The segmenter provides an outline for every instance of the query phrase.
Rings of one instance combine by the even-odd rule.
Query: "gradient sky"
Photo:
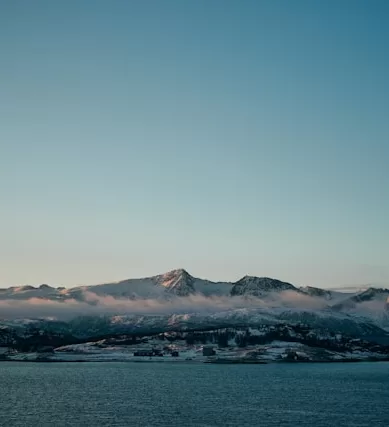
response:
[[[371,283],[389,286],[389,1],[297,1],[186,0],[174,1],[36,1],[0,0],[0,286],[46,283],[69,286],[95,283],[156,274],[183,267],[195,276],[221,280],[235,280],[246,274],[274,277],[300,285],[337,286]]]

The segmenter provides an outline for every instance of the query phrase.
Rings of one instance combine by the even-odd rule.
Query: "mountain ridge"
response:
[[[252,327],[282,325],[311,328],[315,334],[346,334],[357,338],[370,336],[372,340],[388,340],[389,320],[389,290],[372,288],[356,294],[323,289],[312,287],[297,287],[290,283],[268,277],[244,276],[235,282],[215,282],[194,277],[183,269],[176,269],[159,275],[73,288],[53,287],[45,284],[37,287],[26,285],[0,290],[0,343],[8,345],[14,338],[23,342],[25,336],[32,340],[36,339],[43,345],[41,334],[47,334],[48,340],[52,333],[63,344],[63,337],[70,336],[83,340],[98,339],[102,336],[117,336],[128,334],[145,334],[172,331],[204,330],[209,328]]]
[[[75,299],[85,299],[81,296],[86,292],[91,292],[100,296],[109,295],[115,298],[146,299],[178,296],[183,297],[199,294],[206,296],[245,296],[260,297],[272,292],[290,291],[322,299],[339,305],[343,299],[358,303],[367,299],[363,298],[358,299],[357,295],[362,295],[367,292],[376,293],[376,288],[372,288],[359,292],[341,292],[337,290],[321,288],[312,286],[298,287],[290,283],[275,278],[246,275],[234,282],[224,281],[213,281],[192,276],[187,270],[180,268],[153,276],[125,279],[120,281],[103,283],[94,285],[84,285],[68,288],[61,286],[56,287],[44,284],[35,287],[30,285],[14,286],[6,288],[0,288],[0,299],[23,299],[36,298],[60,300]]]

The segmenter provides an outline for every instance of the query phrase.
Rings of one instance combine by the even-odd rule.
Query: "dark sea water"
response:
[[[232,365],[144,363],[19,363],[0,362],[0,426],[166,426],[170,427],[195,426],[306,426],[312,427],[359,426],[389,426],[389,363]]]

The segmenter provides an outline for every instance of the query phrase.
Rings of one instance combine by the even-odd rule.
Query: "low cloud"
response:
[[[66,321],[78,316],[123,315],[166,315],[192,313],[203,314],[208,314],[243,308],[261,308],[266,309],[279,307],[290,308],[296,308],[304,310],[319,310],[327,308],[327,301],[292,291],[287,291],[267,295],[264,299],[259,298],[235,296],[236,297],[220,296],[206,297],[200,294],[192,295],[185,297],[173,297],[169,299],[142,299],[138,300],[117,298],[110,296],[99,296],[92,292],[84,291],[81,300],[71,299],[57,301],[48,299],[34,298],[23,300],[10,299],[0,300],[0,318],[4,319],[49,318]],[[383,312],[385,303],[373,301],[361,305],[357,310],[365,312]]]
[[[82,296],[83,301],[72,299],[57,301],[47,299],[33,298],[23,300],[9,299],[0,301],[0,318],[7,319],[30,318],[53,318],[59,320],[69,320],[77,316],[94,315],[165,315],[191,313],[207,314],[242,308],[269,308],[282,306],[309,309],[323,308],[325,304],[317,301],[311,297],[286,291],[281,293],[270,295],[265,299],[245,297],[214,296],[209,298],[199,294],[183,297],[173,297],[169,299],[146,299],[136,300],[115,298],[111,296],[99,296],[92,292],[85,291]]]
[[[0,301],[0,318],[7,319],[30,318],[54,318],[58,320],[69,320],[77,316],[94,315],[131,315],[135,314],[142,315],[161,315],[191,313],[209,313],[244,307],[266,307],[265,303],[259,299],[247,300],[240,297],[207,297],[200,295],[194,295],[186,297],[178,297],[170,300],[152,299],[133,300],[129,299],[116,299],[111,296],[100,296],[86,291],[84,297],[85,301],[78,301],[74,299],[70,299],[63,301],[56,301],[45,299],[33,298],[25,300],[6,300]]]
[[[286,290],[286,291],[280,293],[277,297],[277,301],[284,305],[297,308],[306,309],[313,309],[318,310],[326,308],[328,306],[326,300],[318,298],[315,298],[309,295],[304,294],[293,291]]]

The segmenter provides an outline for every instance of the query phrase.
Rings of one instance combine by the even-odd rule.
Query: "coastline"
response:
[[[214,359],[194,360],[177,359],[169,360],[161,360],[156,358],[152,360],[145,359],[145,360],[126,358],[66,358],[62,359],[58,358],[17,358],[1,359],[0,363],[75,363],[120,363],[165,364],[204,364],[241,365],[252,365],[281,364],[311,364],[342,363],[389,362],[389,356],[380,358],[379,357],[357,358],[303,360],[281,359],[264,360],[262,359],[228,359],[218,358]]]

